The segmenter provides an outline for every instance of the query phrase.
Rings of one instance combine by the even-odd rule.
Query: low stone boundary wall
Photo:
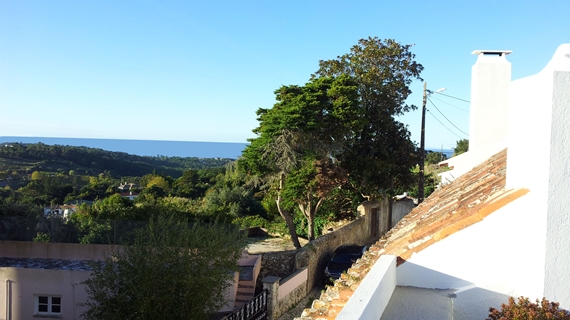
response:
[[[261,268],[256,285],[256,294],[262,291],[263,287],[261,279],[263,279],[268,276],[276,276],[282,279],[287,277],[295,272],[295,256],[298,251],[292,250],[287,251],[273,252],[268,252],[261,254]]]
[[[294,293],[302,293],[302,294],[306,293],[307,268],[302,268],[304,269],[299,270],[287,278],[281,281],[280,284],[279,294],[278,297],[280,301],[293,292],[293,295],[299,296]]]
[[[285,279],[281,281],[279,277],[269,276],[262,280],[264,288],[268,290],[268,319],[277,319],[288,310],[295,305],[307,295],[307,268],[304,268],[297,271]]]

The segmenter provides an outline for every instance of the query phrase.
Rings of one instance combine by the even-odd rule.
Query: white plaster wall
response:
[[[567,214],[570,207],[569,193],[570,173],[570,139],[570,84],[568,77],[570,70],[570,44],[564,44],[559,47],[551,60],[541,72],[533,76],[514,81],[511,87],[510,128],[507,164],[507,188],[527,187],[532,190],[536,199],[533,210],[544,214],[548,226],[545,232],[544,296],[550,300],[557,301],[565,308],[570,308],[570,289],[567,284],[570,279],[570,225]]]
[[[476,310],[485,313],[492,304],[497,307],[506,300],[507,296],[527,296],[533,299],[542,297],[544,282],[544,248],[546,224],[545,212],[534,211],[536,200],[532,192],[498,210],[480,222],[458,232],[436,243],[413,256],[397,269],[397,284],[403,286],[412,286],[425,288],[456,289],[457,296],[455,303],[473,311],[463,310],[465,319],[477,318],[481,314],[473,314]],[[477,299],[472,297],[466,298],[469,290],[475,290]]]
[[[375,319],[379,319],[388,304],[396,286],[396,257],[391,255],[383,255],[377,261],[346,304],[336,318],[338,320],[355,320],[359,319],[364,320]]]
[[[88,279],[91,272],[87,271],[55,270],[30,269],[22,268],[7,268],[0,268],[0,280],[2,284],[0,291],[0,319],[10,319],[7,315],[8,301],[7,295],[10,293],[5,290],[7,283],[11,281],[11,305],[12,310],[11,319],[15,320],[26,319],[39,319],[34,314],[34,294],[57,295],[61,295],[61,317],[58,318],[63,320],[80,319],[80,315],[88,308],[76,304],[87,301],[87,294],[83,282]]]
[[[508,107],[509,97],[508,95],[511,78],[511,64],[507,60],[505,54],[499,55],[490,55],[480,53],[472,68],[471,91],[470,124],[469,147],[469,151],[476,151],[487,143],[501,141],[506,145],[508,129]]]
[[[562,308],[570,309],[570,183],[570,71],[568,72],[554,72],[553,79],[553,87],[554,91],[552,113],[550,166],[549,179],[547,225],[545,271],[545,295],[549,300],[559,302]],[[570,61],[570,45],[566,55]]]
[[[550,164],[550,148],[553,94],[553,75],[555,71],[570,71],[570,44],[562,44],[557,50],[551,60],[543,70],[535,75],[514,81],[511,86],[510,98],[508,152],[507,164],[508,168],[507,175],[507,188],[529,187],[538,188],[546,192],[548,181],[547,169]]]

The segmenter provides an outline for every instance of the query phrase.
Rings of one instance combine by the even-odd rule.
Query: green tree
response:
[[[153,186],[156,186],[164,190],[165,191],[169,191],[170,189],[170,185],[168,181],[163,177],[158,175],[156,175],[150,179],[146,185],[146,188],[149,188]]]
[[[207,190],[215,184],[216,184],[216,178],[224,173],[225,169],[223,166],[219,168],[212,168],[197,170],[189,169],[184,171],[183,175],[174,181],[173,186],[173,193],[178,196],[195,199],[204,196]]]
[[[115,192],[112,188],[114,181],[110,178],[103,176],[98,177],[89,177],[89,184],[80,189],[80,193],[76,198],[92,201],[98,199],[102,199],[114,193]]]
[[[375,36],[359,40],[358,44],[352,47],[349,53],[332,60],[320,61],[320,68],[313,76],[313,78],[347,75],[351,76],[357,84],[361,111],[359,115],[367,122],[361,127],[356,126],[351,135],[347,136],[344,145],[346,151],[339,155],[338,160],[349,174],[354,188],[369,198],[377,197],[397,187],[409,186],[415,182],[411,169],[417,164],[419,159],[415,145],[410,139],[410,134],[405,125],[394,118],[417,108],[405,102],[411,91],[409,86],[413,80],[419,79],[423,66],[415,61],[415,55],[410,51],[411,45],[403,45],[391,39],[382,41]]]
[[[238,271],[237,262],[241,255],[244,247],[244,240],[236,228],[214,224],[190,226],[185,222],[170,217],[160,216],[151,220],[148,226],[137,232],[133,243],[115,248],[103,263],[94,263],[93,273],[86,282],[87,287],[88,301],[84,304],[89,309],[81,315],[86,319],[108,320],[113,319],[209,319],[210,314],[217,311],[225,302],[224,291],[230,284],[233,277],[233,271]]]
[[[24,201],[40,205],[57,204],[62,204],[67,195],[73,192],[73,187],[60,176],[55,176],[45,175],[44,177],[38,180],[33,180],[24,187],[20,188],[18,191],[22,196]]]
[[[447,159],[447,157],[444,153],[440,152],[427,152],[425,158],[425,162],[429,164],[436,164]]]
[[[454,155],[452,156],[456,156],[466,152],[469,150],[469,140],[467,139],[461,139],[456,142],[456,146],[454,149]]]
[[[31,179],[34,180],[41,180],[46,178],[46,173],[37,171],[34,171],[31,176]]]
[[[342,150],[342,141],[358,127],[365,123],[360,112],[356,85],[350,76],[342,75],[337,77],[313,79],[303,87],[295,86],[283,86],[275,92],[277,102],[272,109],[259,109],[257,113],[260,124],[254,131],[259,137],[250,140],[251,144],[244,150],[240,164],[246,171],[263,176],[276,191],[276,202],[278,211],[285,221],[295,247],[300,248],[292,212],[296,205],[308,221],[308,231],[309,239],[314,239],[314,218],[330,190],[342,180],[336,165],[331,159]]]

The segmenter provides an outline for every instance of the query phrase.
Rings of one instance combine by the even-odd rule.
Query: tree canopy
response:
[[[436,164],[447,159],[447,155],[441,152],[437,152],[427,151],[425,157],[425,162],[429,164]]]
[[[394,117],[416,108],[404,102],[411,92],[409,86],[414,79],[418,79],[423,67],[415,61],[409,45],[402,45],[391,39],[383,41],[376,38],[361,39],[348,53],[333,60],[320,61],[320,68],[304,86],[283,86],[275,91],[277,102],[272,109],[261,109],[257,111],[259,126],[252,131],[258,135],[244,151],[240,164],[249,172],[273,178],[273,185],[277,190],[276,201],[279,212],[286,222],[294,244],[299,247],[294,228],[292,211],[297,206],[307,219],[309,240],[313,238],[313,221],[316,213],[331,190],[350,182],[354,190],[369,198],[393,192],[394,186],[403,187],[411,185],[415,175],[410,171],[417,163],[418,157],[416,148],[405,125],[397,121]]]
[[[469,140],[467,139],[461,139],[456,142],[456,147],[452,149],[454,149],[454,156],[456,156],[466,152],[469,150]]]
[[[394,188],[394,185],[407,186],[415,180],[410,169],[417,164],[418,154],[415,145],[410,139],[410,134],[406,126],[394,118],[417,107],[405,103],[411,91],[409,87],[413,80],[421,80],[420,76],[423,66],[415,61],[415,55],[410,51],[411,45],[403,45],[391,39],[384,40],[374,37],[360,40],[348,53],[331,60],[320,61],[320,68],[313,76],[313,78],[347,75],[353,78],[357,85],[362,118],[366,121],[364,126],[353,131],[351,137],[344,142],[345,151],[338,158],[341,164],[349,173],[355,188],[364,195],[375,197]]]
[[[292,211],[296,205],[307,219],[309,240],[314,238],[314,217],[326,196],[335,184],[334,180],[342,179],[333,160],[336,154],[341,152],[342,140],[349,136],[354,128],[363,124],[358,102],[357,88],[351,76],[343,75],[338,77],[324,77],[312,80],[304,86],[284,86],[275,91],[277,102],[272,109],[259,109],[257,113],[260,124],[254,131],[259,137],[250,140],[251,144],[246,148],[240,161],[241,167],[252,173],[264,176],[277,191],[276,202],[279,213],[285,219],[295,247],[300,247],[295,230]]]

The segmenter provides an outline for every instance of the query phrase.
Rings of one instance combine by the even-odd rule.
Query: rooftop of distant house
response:
[[[51,259],[29,258],[12,258],[0,257],[0,267],[22,268],[35,269],[58,270],[90,271],[94,269],[90,266],[90,261],[80,260]]]

